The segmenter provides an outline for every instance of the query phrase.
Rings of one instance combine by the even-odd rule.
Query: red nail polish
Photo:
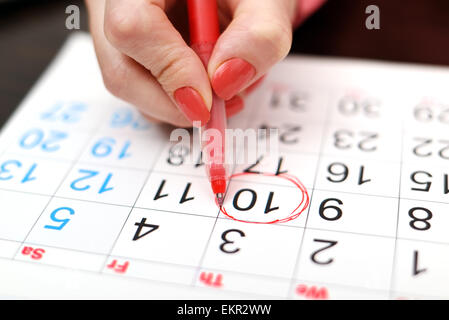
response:
[[[174,98],[183,114],[192,122],[197,121],[201,122],[201,125],[205,125],[209,121],[210,113],[203,99],[199,93],[194,89],[190,87],[182,87],[184,88],[177,89],[174,94]]]
[[[239,58],[233,58],[223,63],[216,71],[212,79],[212,85],[215,92],[219,97],[225,100],[229,100],[237,94],[252,80],[256,73],[255,68],[250,64],[244,60]]]
[[[244,107],[244,103],[243,99],[239,96],[235,96],[235,97],[227,101],[226,102],[226,115],[227,117],[231,117],[234,115],[235,115],[241,111]]]

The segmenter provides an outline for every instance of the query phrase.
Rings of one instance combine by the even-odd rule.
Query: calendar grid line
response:
[[[393,297],[393,290],[395,278],[396,261],[397,255],[397,247],[399,227],[400,214],[401,204],[401,196],[402,180],[403,168],[404,146],[404,122],[405,121],[401,120],[401,138],[400,157],[399,182],[397,200],[398,201],[397,206],[396,226],[395,235],[392,266],[390,279],[389,298],[392,299]]]
[[[129,165],[115,165],[107,163],[98,163],[94,161],[81,160],[76,163],[89,166],[100,166],[106,168],[135,171],[147,172],[148,168],[128,166]],[[372,158],[366,157],[354,156],[350,156],[327,152],[323,152],[322,157],[336,157],[348,160],[369,160]],[[302,151],[294,152],[290,150],[284,150],[280,149],[280,155],[316,156],[320,156],[319,152],[312,152]],[[63,163],[71,162],[72,160],[68,158],[60,158],[48,156],[37,155],[33,155],[34,158],[43,160],[52,161]],[[24,152],[11,152],[6,149],[0,153],[0,157],[7,155],[22,157],[27,157],[28,155]],[[401,161],[382,158],[378,158],[379,161],[391,164],[399,164]],[[419,160],[402,161],[403,165],[414,165],[423,164]],[[153,172],[170,174],[173,175],[177,175],[176,173],[158,169],[154,169]],[[205,178],[204,174],[191,173],[190,176],[201,178]],[[435,167],[444,169],[446,167],[442,164],[440,164]],[[273,185],[284,186],[281,184],[273,183]],[[238,178],[243,182],[244,178]],[[384,196],[393,198],[396,196]],[[87,145],[91,143],[91,140],[89,140]],[[252,165],[248,163],[244,165]],[[254,183],[261,183],[259,182],[251,182]]]
[[[23,102],[27,99],[29,99],[29,96],[26,96],[20,103],[18,109],[17,107],[10,116],[8,121],[2,126],[0,126],[0,135],[3,137],[8,130],[10,130],[20,118],[24,112],[25,108],[25,104]],[[14,142],[12,139],[11,141],[5,142],[3,146],[4,148],[0,154],[0,157],[7,153],[7,151]],[[37,90],[32,88],[32,92]]]
[[[141,277],[133,276],[125,276],[132,279],[143,280],[151,282],[159,283],[168,284],[178,287],[183,287],[192,288],[195,290],[217,290],[215,289],[206,287],[198,286],[194,286],[186,284],[167,281],[161,280],[155,280]],[[240,294],[250,294],[246,291],[243,291],[232,289],[226,289],[226,292]],[[280,297],[276,295],[270,295],[257,293],[257,295],[258,295],[269,298],[272,297]],[[102,276],[118,277],[122,277],[121,276],[107,273],[103,273]]]
[[[103,253],[81,249],[67,248],[51,245],[43,243],[26,241],[24,242],[17,240],[5,238],[0,238],[0,241],[13,242],[13,243],[34,245],[71,251],[95,255],[100,255],[104,256],[108,253]],[[307,230],[323,231],[328,232],[348,234],[362,236],[379,238],[392,239],[396,238],[393,236],[389,236],[376,234],[362,233],[347,231],[329,229],[310,227],[308,227]],[[419,242],[433,244],[438,245],[449,246],[449,242],[445,242],[412,238],[402,237],[397,237],[397,240],[406,241]],[[133,257],[129,256],[111,255],[118,257],[144,261],[154,263],[165,263],[156,260],[144,259],[140,259]],[[304,227],[291,225],[285,225],[273,224],[272,227],[285,227],[290,228],[305,229]],[[150,209],[134,207],[134,209],[144,209],[149,210],[176,213],[171,211]],[[214,217],[191,214],[186,214],[210,219],[215,219]],[[231,219],[224,217],[218,217],[218,219],[223,220],[229,221]],[[181,266],[185,266],[186,265],[180,264],[166,263]],[[184,214],[186,213],[182,213],[178,212],[178,214]],[[226,271],[232,271],[230,270],[223,270]]]
[[[61,180],[45,206],[31,227],[15,254],[13,260],[15,259],[15,258],[18,254],[19,253],[22,246],[26,241],[39,220],[42,215],[45,211],[51,202],[54,198],[56,194],[61,187],[65,181],[65,180],[69,175],[71,171],[75,166],[82,155],[84,150],[88,145],[89,143],[89,139],[86,139],[86,140],[76,157],[71,161],[67,161],[71,163],[69,167],[63,176]],[[99,130],[100,126],[98,126],[98,127],[89,131],[89,134],[92,138],[98,130]]]
[[[196,272],[193,279],[192,280],[191,286],[195,286],[196,282],[197,279],[201,269],[204,262],[205,256],[209,247],[212,236],[219,218],[221,211],[222,210],[218,209],[217,215],[215,218],[215,220],[210,233],[206,244],[203,251],[202,255],[198,264]],[[230,186],[232,182],[232,178],[228,183],[224,197],[225,199],[228,192]],[[232,173],[231,176],[233,174],[236,168],[235,164],[232,169]],[[241,152],[242,150],[243,149],[238,150]]]
[[[169,284],[176,287],[191,287],[191,286],[183,283],[177,282],[153,279],[147,278],[149,277],[130,275],[120,275],[109,273],[101,273],[101,276],[108,276],[116,278],[129,278],[139,280],[141,280],[152,283],[158,283]],[[326,286],[328,285],[347,289],[360,290],[369,292],[388,293],[388,290],[378,289],[367,287],[344,285],[339,283],[321,282],[313,282],[317,284]],[[214,268],[210,268],[211,271],[221,272],[225,272],[233,274],[239,274],[253,276],[251,277],[267,278],[275,280],[288,281],[289,278],[266,275],[256,275],[252,274],[226,270],[222,270]],[[58,269],[75,270],[72,268],[48,263],[38,262],[41,265],[58,268]],[[225,291],[230,293],[234,292],[235,293],[248,294],[247,291],[229,289],[225,289]],[[406,295],[417,295],[418,293],[402,291],[397,291],[393,292]],[[94,274],[97,272],[85,269],[75,269],[80,272],[84,272]],[[207,289],[208,290],[214,290],[216,289],[198,286],[195,286],[195,290]],[[33,264],[35,263],[23,260],[15,260],[16,262],[28,264]],[[277,297],[281,298],[283,296],[262,294],[258,293],[262,296],[273,297]],[[194,269],[194,267],[182,265],[178,266],[188,269]],[[294,279],[297,281],[310,282],[310,280],[304,279]],[[435,296],[425,295],[430,298],[442,298],[442,296]],[[0,257],[1,260],[11,260],[7,258]],[[135,259],[131,259],[137,261],[142,261],[142,259]],[[147,260],[143,260],[143,262],[148,262]],[[161,264],[169,264],[165,262]]]
[[[62,247],[55,245],[49,245],[41,243],[30,241],[25,241],[23,244],[40,246],[45,247],[63,250],[71,252],[75,252],[80,253],[92,255],[103,256],[104,256],[108,253],[103,253],[81,249],[76,249],[72,248]],[[20,241],[12,240],[6,240],[12,242],[21,243]],[[0,239],[0,240],[4,240],[5,239]]]
[[[137,258],[128,256],[116,255],[110,255],[114,257],[127,260],[138,261],[146,263],[164,265],[169,265],[177,267],[188,269],[195,269],[198,267],[195,265],[191,265],[166,262],[141,258]],[[209,270],[213,271],[230,273],[242,275],[247,275],[260,278],[268,278],[276,280],[282,280],[289,281],[292,279],[290,277],[286,277],[280,276],[263,274],[259,273],[251,273],[239,271],[225,269],[219,268],[206,268]],[[71,249],[64,248],[56,246],[48,245],[44,245],[44,247],[59,249],[69,251],[73,251],[93,255],[102,256],[106,256],[106,253],[91,252],[83,250]],[[314,282],[318,283],[336,285],[344,287],[352,287],[361,289],[372,290],[379,290],[381,289],[373,289],[368,287],[358,286],[353,286],[336,283],[328,282]],[[56,264],[47,263],[43,262],[31,262],[26,260],[22,260],[18,259],[17,261],[28,263],[36,263],[50,265],[52,266],[66,268],[66,267]],[[295,278],[295,280],[310,282],[310,280],[305,279]],[[97,273],[97,272],[91,270],[81,269],[80,270],[88,272]],[[7,258],[1,257],[0,258],[7,260],[11,260]],[[153,279],[144,278],[150,281]],[[12,241],[14,242],[21,243],[18,241]],[[103,272],[102,272],[102,274],[108,274]],[[382,290],[387,292],[388,290],[384,289],[386,290]],[[34,242],[29,244],[35,244]]]
[[[204,262],[205,257],[210,244],[210,242],[221,212],[220,208],[219,208],[211,231],[209,235],[209,237],[205,246],[199,262],[198,265],[197,270],[193,279],[192,280],[191,286],[195,286],[196,282],[197,279],[201,269]],[[236,151],[235,159],[239,159],[240,153],[244,151],[245,150],[241,146],[238,151],[239,152]],[[224,196],[224,200],[229,190],[230,184],[232,183],[231,179],[230,179],[227,186],[225,195]],[[234,173],[237,167],[237,164],[233,164],[232,170],[232,174],[229,175],[230,178]],[[251,119],[247,118],[246,123],[246,127],[248,127],[250,120]],[[254,105],[251,107],[254,108]]]
[[[148,168],[141,168],[129,166],[115,165],[110,164],[106,163],[97,163],[94,161],[89,161],[79,160],[76,164],[88,166],[101,166],[101,167],[114,169],[134,171],[147,172]],[[33,158],[42,160],[51,161],[62,163],[72,162],[74,159],[64,158],[58,158],[49,156],[33,155]],[[10,152],[6,151],[5,154],[20,157],[28,157],[25,153],[14,152]],[[85,148],[91,144],[91,141],[88,139],[85,140],[89,140],[84,146]],[[82,157],[85,151],[82,147],[81,155]]]
[[[308,188],[308,190],[327,192],[332,192],[344,194],[364,196],[371,197],[391,199],[397,199],[397,196],[390,196],[384,195],[363,193],[344,191],[342,190],[336,191],[328,189],[316,188]],[[55,195],[54,198],[58,198],[63,199],[95,203],[123,207],[133,207],[130,205],[122,205],[120,204],[93,200],[78,198]],[[51,197],[51,194],[26,191],[20,191],[15,189],[5,188],[0,187],[0,190],[3,191],[19,193],[41,196],[46,197]],[[401,200],[406,200],[424,202],[428,203],[443,204],[449,204],[449,201],[440,201],[417,198],[401,197]],[[297,189],[295,187],[279,184],[269,184],[261,182],[250,182],[259,185],[270,185],[281,187]],[[160,210],[147,207],[134,207],[141,209]],[[235,179],[232,181],[243,182],[243,180]],[[185,213],[183,212],[170,211],[176,213]],[[160,173],[162,172],[156,171],[151,172],[154,173]],[[199,215],[202,216],[208,216],[206,215]]]
[[[150,282],[168,284],[177,287],[191,287],[191,285],[177,282],[168,281],[146,278],[148,277],[143,277],[128,275],[120,275],[109,273],[101,273],[101,276],[105,277],[124,278],[128,278]],[[370,287],[356,286],[327,282],[318,282],[314,281],[314,283],[325,286],[328,285],[342,288],[360,290],[372,292],[384,293],[388,294],[388,290],[372,288]],[[73,268],[49,263],[39,262],[40,265],[69,270],[74,270]],[[254,276],[254,274],[211,268],[212,271],[219,271],[238,274]],[[289,280],[289,278],[262,275],[258,275],[255,277],[283,280]],[[405,295],[415,295],[424,296],[420,293],[403,291],[395,291],[392,293],[397,293]],[[225,289],[226,292],[231,292],[243,294],[250,294],[246,291],[242,291],[229,289]],[[27,264],[28,265],[35,264],[37,263],[24,260],[14,260],[15,262]],[[97,274],[97,272],[84,269],[74,269],[84,273]],[[195,290],[216,290],[216,289],[198,286],[195,286]],[[444,298],[443,296],[423,295],[430,298],[439,299]],[[282,298],[282,296],[276,295],[259,294],[262,296]],[[305,279],[295,278],[296,281],[310,282],[310,280]],[[135,261],[152,262],[147,260],[130,258]],[[190,269],[194,269],[194,267],[183,265],[178,266]],[[12,260],[8,258],[0,257],[0,260]],[[170,264],[165,262],[164,262],[160,264]]]
[[[102,267],[99,272],[102,273],[107,264],[107,262],[112,253],[119,238],[131,214],[134,209],[136,204],[140,197],[150,177],[154,167],[157,163],[156,159],[153,159],[153,163],[151,167],[147,172],[146,177],[139,192],[138,193],[137,197],[135,199],[134,203],[130,209],[128,214],[124,222],[121,227],[120,231],[118,232],[117,236],[112,244],[108,254],[104,262]],[[159,147],[159,153],[163,150],[163,146],[162,143]]]
[[[330,123],[330,114],[331,104],[330,97],[329,94],[326,98],[326,114],[325,119],[322,125],[322,129],[320,140],[320,152],[318,157],[316,169],[314,177],[313,187],[310,194],[309,203],[309,207],[307,213],[306,220],[304,226],[304,230],[301,236],[301,239],[291,277],[289,289],[288,289],[286,298],[293,299],[294,295],[293,290],[295,280],[295,276],[300,268],[299,264],[305,237],[307,230],[307,226],[310,214],[311,208],[312,203],[314,198],[313,197],[315,189],[318,179],[318,174],[323,155],[322,153],[325,145],[324,137],[326,136],[328,124]]]

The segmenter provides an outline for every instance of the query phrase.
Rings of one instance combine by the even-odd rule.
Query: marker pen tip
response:
[[[217,193],[216,196],[217,202],[220,207],[220,209],[223,205],[224,200],[224,196],[223,193]]]

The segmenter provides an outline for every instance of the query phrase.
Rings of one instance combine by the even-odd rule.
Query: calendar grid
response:
[[[198,264],[198,266],[195,273],[191,283],[191,286],[195,286],[197,280],[201,270],[207,251],[209,247],[212,236],[214,231],[221,212],[219,208],[212,228],[212,229],[210,233],[206,244],[204,247],[204,249]],[[227,194],[230,186],[232,182],[232,179],[230,179],[227,186],[226,192],[224,196],[226,197]],[[230,176],[232,176],[234,173],[236,169],[236,165],[234,164],[233,168],[232,168]],[[250,120],[248,119],[247,118],[246,126],[247,126]],[[238,153],[242,152],[242,149],[238,149]],[[238,158],[239,154],[237,154]]]
[[[87,202],[92,202],[101,203],[103,202],[92,201],[83,199],[73,198],[69,198],[56,196],[56,191],[52,196],[52,198],[61,198],[66,199],[79,200]],[[157,162],[157,160],[155,160],[151,169],[148,171],[147,176],[145,180],[147,182],[149,177],[154,170],[154,168]],[[135,202],[134,205],[130,206],[126,205],[119,205],[107,203],[103,203],[105,204],[119,206],[127,207],[131,208],[131,210],[138,207],[134,206],[137,201],[138,197],[137,197]],[[71,249],[69,250],[83,252],[93,254],[97,254],[99,253],[85,251],[81,250]],[[210,269],[213,270],[229,272],[238,273],[238,272],[226,270],[226,269],[221,270],[219,269]],[[378,197],[383,197],[378,195],[362,194],[364,195]],[[111,250],[111,251],[106,257],[105,264],[113,249],[113,246]],[[307,228],[307,229],[316,230],[328,230],[326,229]],[[312,194],[311,198],[312,200],[313,193],[315,190],[319,190],[321,189],[318,189],[312,188]],[[142,206],[142,210],[143,209],[159,210],[160,209],[150,208],[143,208]],[[157,262],[143,259],[140,259],[140,260],[147,261],[153,263]],[[217,216],[216,221],[219,219],[228,219]],[[74,165],[79,162],[75,160],[72,164]],[[195,275],[193,282],[197,278],[198,274]],[[183,212],[178,212],[176,213],[183,214],[188,214]],[[280,186],[278,187],[290,187],[288,186],[278,185]],[[346,193],[355,194],[359,193],[347,192]],[[342,191],[337,191],[340,193],[344,193],[346,192]],[[302,227],[293,226],[289,226],[292,227],[300,228]],[[13,191],[15,190],[3,189],[9,191]],[[366,288],[360,287],[359,288],[364,289],[368,289],[370,288]],[[352,233],[354,234],[359,234],[363,235],[364,234],[358,233]],[[140,193],[139,191],[139,196],[143,188],[142,186]],[[117,240],[120,235],[120,232],[116,239]],[[394,291],[390,291],[391,296],[393,292]],[[198,273],[199,271],[202,268],[198,268]],[[139,259],[137,259],[133,258],[133,260],[139,260]],[[61,180],[64,182],[65,178]],[[42,194],[42,195],[47,196],[49,195]],[[125,222],[122,227],[123,228],[126,222]],[[83,150],[82,149],[81,153],[85,151]],[[427,201],[430,202],[436,202],[434,201]],[[264,275],[258,275],[261,276],[265,277]],[[320,190],[322,191],[326,191],[327,190]],[[210,234],[212,235],[213,230]],[[345,232],[347,233],[351,233],[352,232]],[[400,194],[399,196],[398,200],[399,198],[400,200]],[[396,242],[397,240],[397,235],[396,237]],[[35,193],[30,193],[33,194],[37,194]],[[22,243],[26,242],[26,240],[23,242]],[[266,277],[270,277],[271,276],[266,276]],[[318,174],[316,171],[316,175]],[[261,183],[259,184],[263,184],[265,183]],[[396,197],[392,197],[390,198],[394,198]],[[208,216],[204,216],[202,217],[206,217]],[[181,265],[179,266],[183,266],[185,265]],[[282,278],[280,279],[284,279],[286,278]],[[70,171],[69,169],[68,172]],[[20,191],[15,191],[18,192]],[[128,216],[129,218],[129,213]],[[338,231],[341,232],[343,231]],[[369,235],[372,236],[374,235]],[[47,246],[50,247],[52,246]],[[116,256],[119,257],[121,256]],[[122,257],[125,258],[127,257]]]
[[[330,113],[331,105],[331,101],[327,95],[326,104],[326,115],[323,124],[322,133],[320,141],[319,153],[317,162],[318,164],[316,168],[313,184],[310,195],[310,201],[309,206],[307,211],[307,215],[304,227],[304,231],[302,235],[299,249],[297,253],[296,260],[292,273],[289,288],[287,292],[287,298],[293,299],[293,290],[295,283],[295,276],[298,271],[300,267],[300,258],[304,242],[304,238],[307,230],[307,226],[310,214],[311,205],[314,200],[313,194],[314,196],[315,188],[317,183],[319,167],[323,155],[324,145],[325,147],[324,137],[327,131],[328,124],[330,123],[330,119],[331,111]]]
[[[353,235],[390,239],[396,239],[396,237],[377,234],[373,234],[361,233],[349,231],[343,231],[339,230],[338,233]],[[397,240],[416,241],[431,244],[444,245],[449,246],[449,242],[445,242],[430,240],[412,238],[404,237],[397,237]],[[301,229],[305,230],[305,228],[300,226],[290,225],[272,225],[275,227],[281,227]],[[71,248],[70,251],[76,251],[81,253],[98,254],[97,252],[85,250]],[[216,219],[209,216],[190,214],[189,213],[177,212],[178,214],[195,216],[210,219]],[[331,229],[317,228],[308,226],[307,230],[324,231],[334,231]],[[0,238],[0,241],[5,241],[12,242],[21,243],[21,241],[14,240],[6,238]],[[173,211],[160,210],[134,207],[134,209],[141,209],[154,211],[169,212]],[[27,243],[34,245],[41,245],[41,243],[27,241]],[[219,220],[229,220],[229,218],[225,217],[218,217]],[[57,248],[62,248],[57,246],[45,245],[45,246]],[[153,260],[149,260],[141,259],[147,261],[154,262]],[[78,200],[76,199],[68,199],[71,200]]]
[[[318,188],[309,188],[315,191],[334,192],[341,194],[346,194],[351,195],[371,197],[377,198],[381,198],[398,199],[397,196],[390,196],[384,195],[363,193],[346,191],[342,190],[336,191],[328,189]],[[94,200],[82,199],[57,195],[53,196],[56,198],[71,200],[81,200],[87,202],[109,205],[113,206],[128,207],[132,207],[132,205],[125,205],[114,203],[98,201]],[[13,189],[7,188],[0,188],[0,190],[11,192],[48,197],[52,195],[51,193],[43,193],[27,191],[21,191]],[[440,204],[448,204],[448,201],[440,201],[424,199],[419,199],[420,202]],[[271,184],[274,186],[284,188],[294,189],[297,188],[288,185],[276,184]],[[407,197],[401,196],[401,200],[411,200],[413,201],[418,199]],[[266,183],[262,182],[251,181],[252,184],[259,185],[266,185]],[[160,210],[155,208],[140,207],[135,206],[135,208],[143,209]],[[246,182],[245,180],[241,180],[233,179],[233,181],[237,181]],[[153,172],[164,173],[155,169]],[[177,213],[183,213],[182,211]]]
[[[18,248],[15,254],[13,259],[15,259],[24,244],[26,243],[27,239],[31,233],[40,218],[47,208],[66,179],[69,175],[72,169],[75,167],[82,155],[84,150],[88,145],[91,140],[87,139],[86,140],[76,157],[72,160],[66,162],[70,162],[70,164],[57,187],[54,190],[48,201],[35,221]],[[90,138],[94,136],[96,132],[100,130],[101,126],[99,126],[89,132]]]
[[[344,288],[354,290],[359,290],[369,292],[376,292],[380,294],[387,293],[389,292],[385,290],[375,289],[368,287],[345,285],[339,283],[321,282],[317,282],[317,284],[325,286],[332,286],[338,288]],[[127,278],[146,281],[152,283],[160,283],[173,286],[174,287],[192,287],[189,285],[161,280],[153,279],[149,279],[132,275],[128,275]],[[60,269],[73,270],[72,268],[42,262],[39,264]],[[276,280],[288,280],[288,278],[282,278],[274,276],[262,275],[258,277],[269,278]],[[434,299],[439,299],[443,298],[442,296],[434,295],[424,295],[423,298]],[[227,289],[226,292],[232,293],[247,294],[246,291]],[[115,277],[119,278],[122,276],[118,275],[105,273],[101,273],[101,277]],[[401,292],[396,291],[395,294],[410,295],[414,296],[414,292],[399,291]],[[240,272],[216,269],[211,269],[211,271],[236,273],[237,274]],[[98,273],[90,270],[77,269],[79,272],[94,273]],[[276,295],[270,295],[259,293],[257,295],[268,297],[280,297]],[[184,265],[176,265],[177,267],[191,269],[192,267]],[[166,262],[150,261],[154,263],[166,265]],[[309,279],[297,279],[295,280],[307,282]],[[21,261],[17,261],[21,263],[32,264],[31,262]],[[253,276],[253,274],[243,273],[239,273],[243,275]],[[11,259],[0,257],[1,260],[9,260]],[[133,259],[138,261],[143,259]],[[124,259],[128,257],[120,257]],[[197,287],[195,288],[201,289],[201,287]],[[148,260],[142,260],[146,262]]]
[[[389,291],[367,287],[345,285],[340,283],[324,282],[317,282],[317,284],[364,291],[368,292],[389,293]],[[152,283],[154,282],[161,283],[178,287],[190,287],[193,285],[189,285],[163,280],[150,279],[142,277],[127,275],[127,278],[142,280]],[[189,269],[195,268],[195,267],[182,264],[173,264],[165,262],[155,261],[151,261],[144,259],[133,258],[133,260],[147,262],[164,265],[173,265],[177,267]],[[254,274],[235,271],[231,271],[224,269],[219,269],[211,268],[210,271],[225,272],[235,274],[239,274],[251,276],[254,276]],[[73,270],[74,268],[42,262],[39,263],[39,264],[60,269]],[[257,277],[289,281],[289,278],[269,275],[256,275]],[[227,292],[233,293],[247,294],[246,291],[226,289]],[[425,295],[424,297],[431,299],[439,299],[443,298],[442,296],[434,295]],[[119,278],[123,276],[105,273],[99,273],[104,277],[109,276]],[[414,292],[398,291],[394,291],[394,293],[398,293],[406,295],[414,295]],[[84,272],[94,274],[98,274],[98,272],[82,269],[75,269],[80,272]],[[276,295],[269,295],[258,293],[258,295],[269,297],[281,297]],[[28,264],[34,264],[31,262],[20,260],[14,260],[17,262]],[[310,280],[304,279],[299,278],[295,280],[306,282]],[[101,254],[88,252],[89,254],[105,256]],[[1,260],[12,260],[8,258],[0,257]],[[128,257],[116,256],[114,257],[128,259]],[[19,241],[7,240],[13,242],[17,242]],[[48,245],[45,247],[53,247]],[[75,251],[79,250],[69,249]],[[202,287],[196,287],[199,289]]]
[[[124,285],[140,282],[151,287],[152,283],[166,284],[175,295],[177,288],[272,298],[297,299],[356,299],[441,298],[449,295],[445,279],[449,263],[447,225],[449,175],[446,171],[449,147],[441,137],[448,127],[447,105],[434,102],[447,100],[446,91],[430,91],[402,67],[376,65],[310,58],[289,59],[273,69],[260,87],[245,101],[247,105],[241,114],[229,120],[229,128],[254,129],[278,128],[279,153],[273,154],[239,145],[234,156],[240,160],[247,153],[254,158],[230,167],[230,172],[240,176],[230,179],[225,196],[225,214],[214,203],[204,169],[198,161],[200,148],[168,142],[169,127],[150,126],[134,108],[106,93],[100,75],[86,78],[74,61],[84,61],[86,68],[97,68],[97,63],[90,39],[79,37],[72,40],[41,81],[0,132],[0,193],[2,208],[0,219],[0,263],[33,271],[36,265],[43,265],[50,284],[52,268],[79,271],[81,275],[94,275],[103,281],[115,278]],[[300,190],[285,180],[281,172],[297,177],[308,192],[309,202],[302,214],[290,221],[288,215],[301,199]],[[449,73],[441,78],[432,70],[417,79],[427,79],[425,85],[447,81]],[[256,134],[257,141],[262,142],[268,137]]]
[[[397,200],[398,200],[397,207],[396,227],[395,234],[395,241],[394,245],[393,256],[391,276],[390,282],[389,299],[393,299],[395,275],[397,252],[398,233],[400,217],[401,201],[402,176],[403,172],[404,147],[404,121],[405,120],[401,119],[401,137],[400,158],[399,181],[398,191],[398,195]]]
[[[108,254],[104,261],[103,265],[100,271],[102,273],[107,264],[107,262],[110,256],[111,256],[115,246],[131,214],[134,209],[137,202],[141,195],[144,188],[147,183],[152,172],[157,162],[155,158],[154,161],[151,167],[148,171],[146,175],[145,182],[143,183],[141,188],[136,198],[135,199],[134,203],[131,207],[127,216],[121,228],[112,244]],[[164,148],[161,144],[157,153],[159,153]]]

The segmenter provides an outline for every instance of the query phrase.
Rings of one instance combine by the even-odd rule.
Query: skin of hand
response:
[[[226,100],[227,115],[232,116],[244,108],[244,96],[256,87],[270,68],[287,55],[291,47],[293,26],[298,24],[319,7],[325,1],[321,0],[241,0],[218,0],[220,24],[223,31],[217,42],[206,71],[198,55],[188,46],[188,24],[185,0],[86,0],[89,16],[90,27],[98,60],[106,88],[114,95],[136,106],[147,119],[154,122],[166,122],[179,127],[190,127],[195,120],[205,124],[209,119],[212,102],[212,89],[221,98]]]

